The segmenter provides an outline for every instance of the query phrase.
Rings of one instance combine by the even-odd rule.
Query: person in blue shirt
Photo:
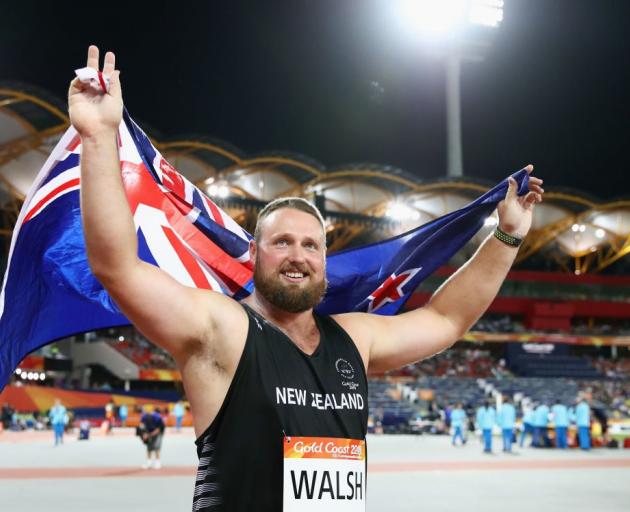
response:
[[[482,431],[484,446],[484,453],[492,453],[492,430],[496,420],[496,415],[494,407],[491,406],[488,401],[485,401],[483,406],[478,409],[476,417],[477,428],[478,428]]]
[[[569,423],[569,416],[568,409],[558,398],[552,408],[553,421],[556,437],[556,445],[558,448],[565,449],[568,447],[567,440],[567,434]]]
[[[463,433],[467,422],[467,416],[463,408],[461,403],[457,403],[455,408],[451,412],[451,425],[453,428],[453,432],[452,443],[455,447],[458,437],[461,441],[462,445],[466,443],[466,439]]]
[[[161,469],[161,464],[160,457],[162,440],[165,429],[165,425],[162,418],[159,408],[155,408],[152,413],[147,409],[142,416],[136,433],[140,436],[147,449],[147,461],[142,465],[143,469],[153,468],[154,469]]]
[[[121,427],[126,427],[126,424],[128,416],[128,409],[127,405],[123,404],[121,404],[118,410],[118,414],[121,422]]]
[[[546,447],[548,444],[547,430],[549,413],[549,407],[544,403],[539,403],[534,412],[534,436],[532,446],[537,447]]]
[[[522,423],[523,429],[520,437],[519,446],[522,447],[524,446],[525,439],[527,435],[531,435],[530,445],[531,447],[533,440],[533,435],[534,429],[533,425],[534,421],[534,410],[532,406],[528,408],[523,410],[523,416]]]
[[[176,421],[176,432],[180,432],[181,430],[183,419],[185,413],[185,409],[183,404],[180,399],[174,406],[172,413],[175,417]]]
[[[575,419],[578,431],[578,435],[579,445],[582,450],[589,450],[591,446],[590,433],[590,406],[586,399],[583,395],[575,409]]]
[[[515,409],[508,396],[503,396],[503,402],[498,413],[498,423],[502,431],[503,445],[503,451],[510,454],[512,450],[512,445],[516,415]]]
[[[50,422],[53,428],[55,439],[55,446],[63,443],[63,436],[66,424],[67,424],[69,419],[66,408],[62,405],[60,400],[56,398],[54,405],[49,412]]]

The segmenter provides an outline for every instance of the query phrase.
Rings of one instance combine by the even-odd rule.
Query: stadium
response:
[[[544,203],[535,208],[533,224],[495,300],[476,324],[450,349],[394,371],[370,374],[368,432],[370,489],[367,510],[433,510],[531,510],[627,510],[630,498],[627,484],[630,468],[630,200],[622,189],[605,200],[585,190],[546,187]],[[50,341],[23,358],[0,393],[0,501],[13,509],[86,510],[188,510],[197,465],[191,409],[174,359],[130,325],[111,325]],[[167,136],[141,123],[154,146],[175,170],[248,233],[253,233],[258,213],[268,202],[283,196],[301,196],[319,207],[325,222],[329,255],[394,238],[465,207],[496,184],[490,179],[462,175],[427,179],[397,167],[363,162],[329,167],[317,160],[323,156],[281,151],[251,153],[212,135]],[[22,220],[20,212],[40,171],[70,126],[65,100],[42,88],[25,82],[0,81],[0,208],[3,274],[11,263],[14,229]],[[487,217],[480,231],[415,289],[403,307],[407,312],[421,307],[497,227],[497,211]],[[158,412],[166,428],[162,461],[143,468],[144,450],[138,435],[144,413]],[[64,406],[62,446],[53,445],[56,402]],[[512,402],[516,421],[505,427],[501,411]],[[494,421],[484,426],[483,410],[492,410]],[[491,447],[484,445],[484,431],[489,431]]]

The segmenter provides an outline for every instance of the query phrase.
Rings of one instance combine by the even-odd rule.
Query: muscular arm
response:
[[[482,244],[474,256],[444,283],[434,294],[426,306],[397,316],[375,318],[381,337],[373,342],[370,353],[370,370],[380,371],[399,367],[425,358],[445,350],[461,338],[486,310],[495,297],[511,266],[518,251],[497,240],[494,236],[489,236]]]
[[[486,310],[495,297],[517,254],[517,248],[509,246],[490,235],[482,244],[473,257],[436,291],[425,307],[396,316],[382,316],[359,313],[339,316],[339,321],[346,328],[357,343],[364,358],[368,360],[370,371],[378,372],[397,368],[420,360],[445,350],[461,338]],[[512,180],[505,200],[498,207],[502,229],[523,237],[530,228],[533,204],[542,200],[541,179],[530,177],[530,188],[534,191],[521,198],[516,197],[516,185]]]
[[[188,349],[187,342],[199,341],[210,334],[208,292],[185,287],[156,267],[140,260],[137,255],[137,239],[133,220],[123,187],[120,171],[115,132],[105,132],[82,138],[81,173],[81,207],[88,259],[93,272],[128,318],[151,340],[167,349],[175,356]]]
[[[167,349],[180,363],[203,342],[213,338],[216,326],[212,318],[220,318],[216,311],[221,309],[221,319],[242,313],[238,305],[230,299],[216,293],[183,286],[160,269],[139,259],[137,255],[138,247],[134,223],[123,187],[116,140],[116,133],[121,120],[122,100],[118,75],[114,70],[114,56],[107,53],[103,73],[111,75],[109,94],[91,91],[76,80],[71,84],[69,95],[70,117],[82,140],[81,169],[81,208],[88,258],[93,272],[123,312],[149,339]],[[91,47],[88,56],[88,65],[98,69],[98,49]]]

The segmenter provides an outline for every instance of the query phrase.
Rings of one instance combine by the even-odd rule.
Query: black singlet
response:
[[[366,437],[368,410],[366,372],[357,348],[347,333],[330,317],[313,314],[320,332],[320,344],[312,355],[305,354],[281,331],[245,305],[249,321],[246,343],[232,382],[216,418],[196,442],[199,459],[193,502],[193,511],[242,511],[277,512],[283,509],[283,441],[286,436],[305,436],[362,439]]]

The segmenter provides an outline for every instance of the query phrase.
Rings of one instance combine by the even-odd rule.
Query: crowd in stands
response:
[[[480,378],[495,377],[499,378],[511,376],[511,372],[507,369],[505,360],[492,357],[490,351],[476,348],[474,349],[452,349],[439,354],[433,357],[392,372],[389,375],[398,375],[418,378],[427,376],[444,377],[473,377]]]
[[[526,329],[521,321],[508,315],[492,315],[488,314],[479,319],[470,330],[472,331],[496,333],[515,333],[526,332]]]
[[[592,360],[593,365],[607,378],[612,379],[626,379],[630,378],[630,358],[614,359],[607,359],[600,357]]]
[[[168,352],[145,339],[140,333],[135,332],[133,336],[124,337],[124,339],[112,339],[108,340],[109,344],[133,361],[141,368],[146,369],[175,369],[175,365],[174,361]]]
[[[581,335],[624,336],[630,336],[630,320],[624,319],[619,319],[615,320],[609,319],[604,320],[580,318],[574,321],[568,334]],[[489,313],[480,318],[470,330],[478,332],[501,333],[519,333],[532,332],[532,330],[527,328],[520,317],[506,314],[493,314]],[[540,331],[543,332],[558,332],[556,331]]]
[[[601,380],[599,381],[590,381],[581,383],[581,389],[587,391],[592,395],[594,402],[601,405],[601,407],[605,408],[612,418],[630,418],[630,380]]]

